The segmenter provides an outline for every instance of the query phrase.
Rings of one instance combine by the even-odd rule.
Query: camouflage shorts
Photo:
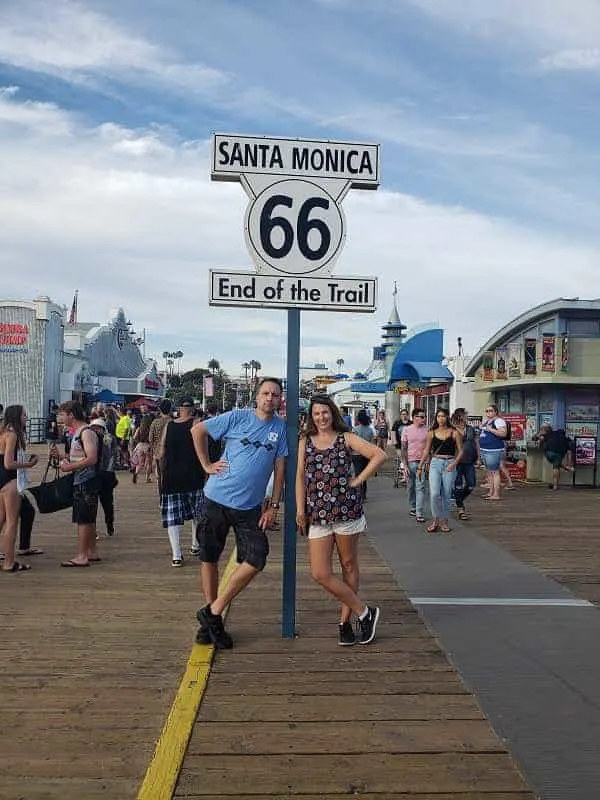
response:
[[[97,516],[98,506],[99,480],[95,477],[91,479],[73,487],[73,496],[72,519],[73,523],[78,524],[95,524]]]

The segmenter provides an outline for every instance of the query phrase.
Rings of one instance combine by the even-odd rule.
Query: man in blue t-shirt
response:
[[[208,604],[196,613],[201,626],[196,640],[203,642],[208,636],[217,648],[228,649],[234,645],[230,636],[224,629],[221,612],[265,566],[269,548],[266,530],[275,522],[284,481],[285,459],[288,454],[285,423],[276,413],[281,398],[282,384],[277,378],[262,378],[257,387],[256,409],[237,409],[203,421],[191,430],[199,462],[209,477],[204,487],[205,499],[202,516],[197,531],[200,553],[202,586]],[[218,596],[218,562],[224,548],[229,527],[235,531],[238,565],[222,593]],[[209,436],[216,440],[225,440],[225,449],[221,459],[211,464],[208,450]],[[270,505],[263,511],[266,487],[273,471],[274,482]]]

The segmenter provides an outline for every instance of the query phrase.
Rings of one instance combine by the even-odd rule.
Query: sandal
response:
[[[18,572],[27,571],[31,569],[30,565],[17,561],[15,561],[9,569],[3,569],[2,571],[9,573],[14,573]]]
[[[439,530],[439,523],[436,521],[431,522],[426,528],[427,532],[431,533],[435,532]]]
[[[443,524],[439,529],[441,532],[448,533],[452,531],[448,524]]]
[[[20,556],[31,556],[44,554],[44,550],[36,547],[32,547],[34,548],[30,548],[22,550],[18,550],[17,553]]]
[[[423,523],[426,521],[424,516],[416,516],[416,522],[419,523]]]
[[[61,562],[61,567],[72,568],[85,568],[90,566],[88,562],[83,563],[77,562],[71,559],[67,561]]]

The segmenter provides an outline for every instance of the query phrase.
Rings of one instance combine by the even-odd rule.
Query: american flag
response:
[[[74,296],[68,321],[68,324],[73,326],[77,324],[77,318],[78,296],[78,290],[76,290]]]

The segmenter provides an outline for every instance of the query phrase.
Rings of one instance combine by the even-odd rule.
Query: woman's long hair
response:
[[[23,450],[26,449],[26,432],[21,420],[24,410],[24,405],[12,405],[5,408],[3,420],[0,426],[0,436],[8,431],[14,432],[17,437],[17,447]]]
[[[438,413],[443,413],[446,418],[446,426],[451,429],[453,429],[456,427],[451,423],[450,414],[448,409],[441,407],[437,407],[435,414],[435,418],[430,430],[437,430],[440,426],[437,420]]]
[[[357,413],[357,423],[364,426],[371,426],[371,420],[366,410],[362,409]]]
[[[343,420],[340,411],[337,406],[328,395],[320,394],[316,394],[311,397],[308,411],[308,415],[304,432],[305,437],[312,436],[317,434],[317,429],[312,417],[313,405],[323,405],[328,407],[332,415],[332,426],[333,430],[339,433],[347,432],[350,430]]]

